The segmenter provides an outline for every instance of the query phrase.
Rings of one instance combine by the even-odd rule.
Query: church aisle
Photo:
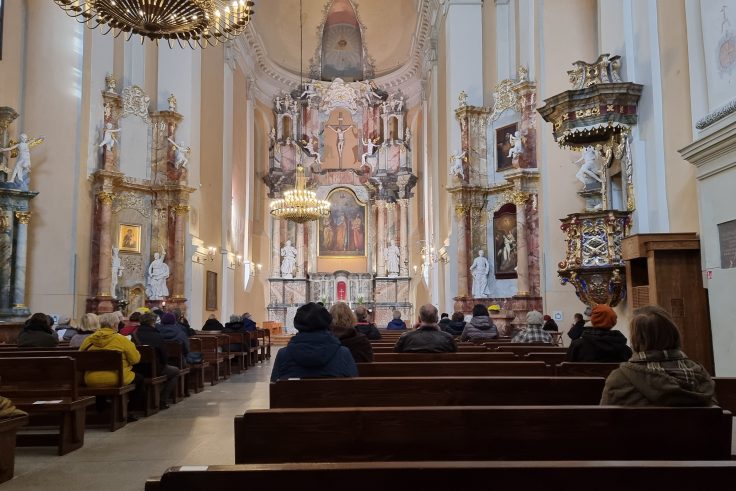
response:
[[[233,417],[247,409],[268,408],[268,385],[274,353],[271,361],[258,365],[215,386],[206,386],[205,390],[154,416],[141,419],[113,433],[100,429],[87,429],[84,447],[60,458],[52,447],[17,448],[15,478],[1,485],[2,491],[55,490],[69,490],[142,491],[147,478],[161,475],[167,467],[182,465],[231,464],[234,460]]]

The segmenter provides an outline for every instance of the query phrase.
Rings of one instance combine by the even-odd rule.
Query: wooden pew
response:
[[[271,358],[271,334],[269,330],[265,329],[257,329],[256,334],[261,352],[259,356],[259,360],[263,361],[267,360]]]
[[[429,458],[441,458],[445,460],[540,460],[552,456],[559,460],[584,460],[593,457],[600,460],[624,459],[639,460],[731,460],[732,414],[718,407],[674,408],[595,406],[520,406],[474,407],[453,407],[284,409],[253,410],[235,418],[235,463],[410,461]]]
[[[384,362],[362,363],[357,364],[360,377],[409,377],[468,376],[545,376],[554,375],[548,367],[542,362],[532,362],[515,361],[511,362],[400,362],[392,363]]]
[[[511,489],[521,491],[570,491],[576,489],[575,482],[595,483],[595,491],[620,491],[634,486],[638,489],[680,491],[699,489],[723,489],[725,483],[736,482],[736,461],[576,461],[467,461],[445,462],[413,461],[409,462],[312,463],[221,465],[202,467],[171,467],[158,479],[149,479],[145,486],[145,491],[209,491],[215,489],[263,489],[313,491],[348,489],[352,491],[402,491],[408,489],[419,489],[423,491],[446,491],[459,489],[459,482],[466,489],[488,489],[491,482],[494,489]]]
[[[521,357],[531,352],[540,353],[566,353],[568,349],[550,345],[546,345],[531,343],[515,343],[513,344],[498,345],[494,350],[501,352],[512,352]]]
[[[470,346],[464,345],[462,346],[458,346],[458,353],[480,353],[489,351],[486,347],[481,345],[475,346]],[[394,345],[392,344],[387,346],[378,346],[374,345],[372,346],[374,353],[394,353]]]
[[[541,361],[545,362],[548,366],[553,366],[564,362],[567,354],[563,352],[527,352],[521,359],[527,361]]]
[[[191,376],[191,368],[186,363],[184,357],[182,344],[176,341],[164,341],[164,348],[167,356],[168,364],[179,368],[179,377],[177,383],[177,389],[172,393],[173,401],[175,404],[184,398],[190,396],[189,386],[187,381]]]
[[[143,376],[144,391],[143,412],[146,417],[150,416],[159,412],[160,400],[160,395],[162,387],[166,382],[166,375],[158,375],[160,362],[154,348],[147,345],[136,345],[137,348],[141,355],[140,363],[135,366],[136,371]]]
[[[240,350],[236,351],[230,350],[230,354],[232,355],[231,360],[234,361],[234,373],[240,373],[248,369],[249,364],[248,360],[250,355],[250,344],[249,340],[250,336],[248,334],[238,333],[224,332],[222,336],[227,336],[229,345],[240,345]]]
[[[235,356],[230,349],[230,339],[228,335],[224,333],[217,335],[217,341],[218,353],[223,359],[223,375],[225,380],[229,379],[232,373],[232,362],[235,358]]]
[[[93,397],[80,396],[78,390],[78,375],[75,360],[70,357],[0,357],[0,393],[11,399],[16,407],[29,413],[30,426],[58,426],[58,433],[28,433],[22,432],[17,435],[17,446],[57,446],[58,455],[64,455],[83,446],[85,429],[86,408],[96,402]]]
[[[607,378],[610,372],[618,368],[620,364],[618,363],[595,363],[573,362],[564,362],[555,366],[555,376],[575,376],[579,377],[584,376],[602,377]]]
[[[470,352],[460,352],[458,353],[374,353],[374,362],[418,362],[443,361],[522,361],[513,353],[487,352],[480,352],[476,353]]]
[[[604,378],[541,377],[423,377],[397,378],[351,378],[283,380],[270,384],[270,408],[374,407],[389,406],[401,407],[414,406],[462,406],[599,405],[604,382]]]
[[[190,343],[190,351],[203,353],[203,360],[201,363],[193,364],[192,363],[188,364],[191,375],[188,380],[187,384],[189,389],[194,391],[196,394],[204,390],[205,378],[205,374],[209,371],[210,363],[204,358],[204,354],[202,350],[202,341],[194,336],[189,339]]]
[[[225,359],[218,350],[218,340],[216,335],[199,334],[195,337],[190,338],[190,345],[193,339],[199,340],[198,351],[203,353],[204,360],[208,362],[208,366],[206,370],[206,375],[209,380],[211,385],[216,385],[219,381],[220,376],[224,376],[224,367]]]
[[[0,419],[0,484],[13,478],[14,472],[15,455],[16,443],[16,434],[19,428],[27,424],[30,418],[26,415],[12,417]]]
[[[736,414],[736,378],[724,377],[714,377],[715,385],[716,398],[720,406]]]

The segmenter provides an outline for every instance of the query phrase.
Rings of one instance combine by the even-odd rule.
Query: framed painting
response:
[[[516,207],[512,204],[505,204],[494,214],[493,223],[494,251],[494,274],[497,279],[512,279],[517,277],[516,267],[517,265],[517,234]]]
[[[721,257],[721,268],[724,269],[736,268],[736,220],[733,220],[718,224],[719,242]]]
[[[496,144],[496,153],[497,171],[501,171],[509,169],[513,167],[513,158],[509,154],[512,147],[510,138],[518,129],[518,123],[514,123],[509,125],[496,129],[496,136],[495,140]]]
[[[206,292],[205,307],[207,311],[213,311],[217,310],[217,273],[212,271],[207,271],[206,282]]]
[[[120,252],[137,253],[141,253],[141,225],[125,224],[119,224],[118,247]]]
[[[330,215],[319,222],[318,256],[323,257],[360,257],[366,255],[365,239],[366,235],[366,206],[361,204],[352,190],[345,188],[336,188],[328,195],[327,200],[331,203]]]

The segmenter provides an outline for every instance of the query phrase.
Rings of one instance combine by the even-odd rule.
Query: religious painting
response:
[[[121,224],[119,225],[118,244],[118,248],[120,252],[137,253],[141,253],[141,225]]]
[[[516,269],[517,263],[517,232],[516,209],[515,205],[511,204],[506,204],[494,214],[493,223],[494,251],[494,271],[496,279],[509,279],[517,277]]]
[[[720,251],[721,255],[721,268],[724,269],[736,268],[736,220],[732,220],[718,225]]]
[[[205,305],[206,311],[213,311],[217,310],[217,273],[212,271],[207,271],[206,282]]]
[[[509,155],[510,151],[513,146],[511,143],[511,138],[518,129],[518,123],[512,124],[496,129],[496,153],[497,171],[501,171],[509,169],[513,167],[513,157]]]
[[[351,190],[344,188],[337,188],[330,193],[327,198],[331,205],[330,215],[322,219],[319,225],[319,256],[326,257],[354,257],[365,256],[366,217],[365,206],[360,203],[355,195]]]

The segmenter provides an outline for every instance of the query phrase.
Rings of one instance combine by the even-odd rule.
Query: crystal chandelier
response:
[[[270,207],[270,212],[275,218],[288,220],[298,223],[303,223],[320,219],[329,215],[330,209],[330,205],[329,201],[317,199],[315,191],[306,190],[306,179],[303,166],[299,163],[296,168],[296,181],[295,188],[284,192],[284,197],[271,202]]]
[[[129,40],[134,33],[157,42],[162,39],[167,40],[170,47],[175,40],[181,46],[186,42],[191,48],[213,46],[233,39],[243,32],[254,14],[252,0],[61,0],[54,0],[67,14],[90,28],[104,26],[108,28],[103,34],[113,33],[115,37],[125,32]]]

